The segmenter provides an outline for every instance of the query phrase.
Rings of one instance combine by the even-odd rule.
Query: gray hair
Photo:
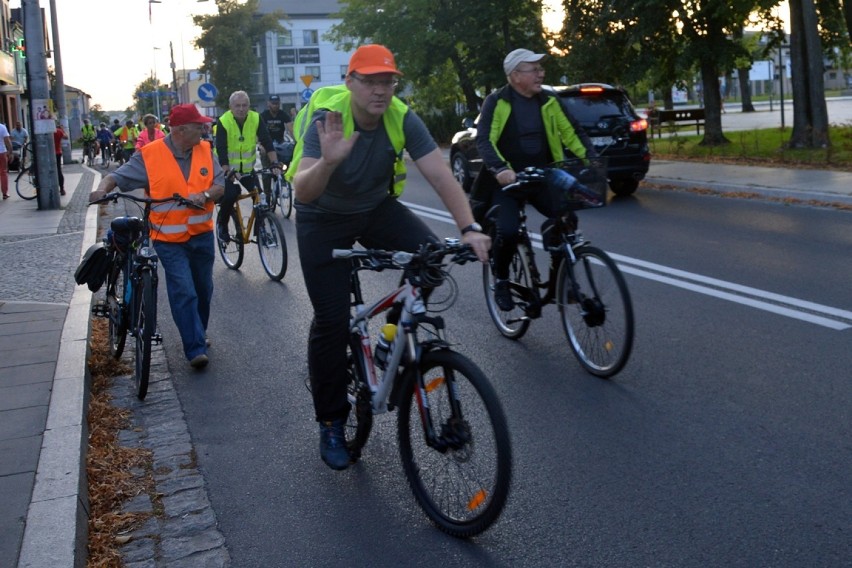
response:
[[[247,92],[242,90],[240,90],[232,93],[229,97],[229,105],[234,103],[233,102],[237,99],[241,98],[245,98],[250,104],[250,98]]]

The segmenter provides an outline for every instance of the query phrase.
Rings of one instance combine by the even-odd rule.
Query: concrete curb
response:
[[[87,452],[88,434],[86,417],[90,382],[87,363],[89,353],[90,315],[92,293],[85,287],[77,287],[73,294],[63,327],[47,418],[31,502],[28,510],[24,534],[18,564],[18,568],[40,568],[55,566],[82,568],[86,566],[89,510],[85,460]],[[94,243],[97,235],[98,207],[87,210],[81,257],[90,244]]]

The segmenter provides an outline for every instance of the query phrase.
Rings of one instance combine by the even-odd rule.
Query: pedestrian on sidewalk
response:
[[[56,120],[56,129],[54,132],[54,139],[58,178],[60,191],[60,196],[65,196],[66,192],[64,188],[64,177],[62,169],[63,156],[62,149],[62,139],[69,139],[68,135],[64,130],[60,122]]]
[[[96,190],[90,196],[90,202],[96,201],[117,187],[123,192],[145,187],[147,195],[154,198],[165,198],[177,193],[195,204],[197,208],[171,203],[165,208],[152,210],[150,236],[165,273],[170,309],[181,338],[185,355],[194,369],[202,369],[209,363],[206,334],[213,291],[213,265],[215,258],[213,227],[214,200],[220,199],[224,192],[224,178],[222,169],[214,157],[211,144],[200,140],[204,124],[212,120],[200,114],[194,104],[181,104],[172,108],[170,118],[171,132],[165,137],[148,143],[132,156],[128,162],[102,179]]]
[[[0,123],[0,137],[3,141],[3,143],[0,147],[0,189],[4,200],[9,198],[8,191],[9,182],[8,177],[8,160],[12,153],[12,143],[9,131],[4,123]]]

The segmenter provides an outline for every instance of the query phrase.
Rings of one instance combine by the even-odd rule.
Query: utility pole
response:
[[[56,124],[50,114],[49,86],[46,63],[44,30],[39,0],[22,0],[22,11],[25,37],[27,42],[27,56],[26,61],[27,79],[30,102],[30,122],[32,126],[34,155],[38,185],[38,209],[59,209],[61,205],[53,136]]]
[[[180,96],[178,90],[177,78],[176,67],[174,57],[173,45],[172,41],[169,42],[170,54],[170,65],[172,72],[172,90],[175,94],[175,104],[180,104]]]
[[[67,164],[71,163],[71,143],[69,123],[66,106],[64,77],[61,59],[59,32],[55,0],[50,0],[53,44],[54,45],[53,56],[55,68],[55,89],[54,97],[56,102],[57,116],[62,127],[69,136],[69,140],[63,140],[61,144],[63,157],[63,164]]]

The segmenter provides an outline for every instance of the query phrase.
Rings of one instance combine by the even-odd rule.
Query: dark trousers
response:
[[[308,359],[311,386],[317,420],[334,420],[348,416],[346,357],[350,311],[350,264],[348,260],[333,259],[331,253],[334,248],[345,249],[352,248],[356,241],[365,247],[415,252],[421,244],[436,236],[422,220],[394,198],[389,197],[369,213],[347,215],[298,211],[296,227],[300,260],[306,286],[314,312],[309,338]]]
[[[59,183],[59,187],[61,191],[64,191],[64,177],[62,169],[63,154],[59,153],[60,154],[56,154],[57,168],[58,179]]]
[[[223,224],[227,227],[227,220],[231,215],[234,209],[234,205],[242,190],[240,185],[231,180],[226,178],[225,188],[223,196],[218,203],[219,207],[219,212],[217,220],[217,224]],[[245,176],[241,181],[249,191],[254,187],[254,176]]]
[[[507,279],[509,266],[516,247],[519,228],[519,211],[524,199],[516,194],[494,190],[491,205],[499,205],[496,222],[497,236],[492,246],[495,270],[495,277],[502,279]],[[549,218],[555,218],[561,213],[557,195],[542,184],[523,189],[526,201],[542,214]]]

